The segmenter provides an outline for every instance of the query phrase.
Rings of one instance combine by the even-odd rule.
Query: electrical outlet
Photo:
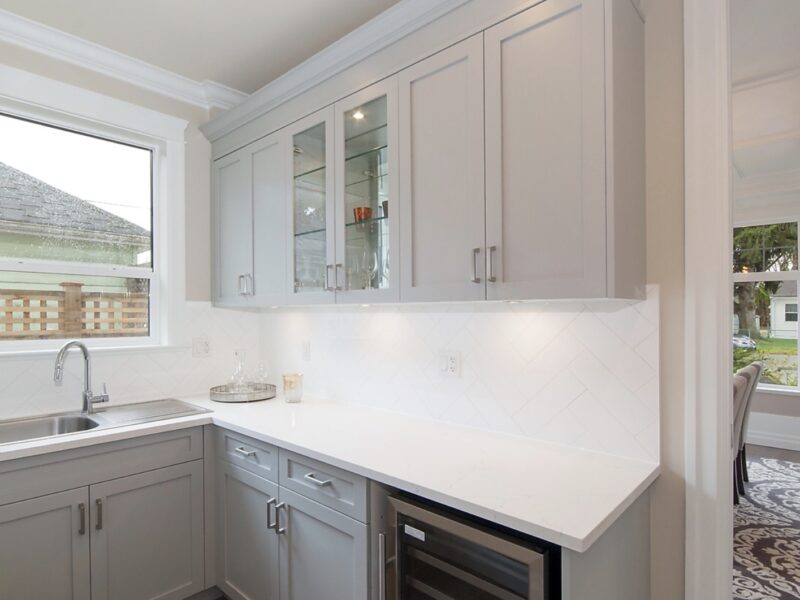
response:
[[[461,356],[459,352],[453,351],[442,351],[440,355],[440,372],[442,377],[453,378],[457,378],[461,376]]]
[[[311,361],[311,340],[305,340],[302,345],[302,359],[307,362]]]
[[[210,356],[211,350],[210,341],[205,337],[197,337],[192,339],[192,356],[195,358],[204,358]]]

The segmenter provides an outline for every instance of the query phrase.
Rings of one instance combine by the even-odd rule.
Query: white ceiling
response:
[[[735,209],[735,216],[738,222],[800,216],[800,0],[731,0],[732,120]]]
[[[393,5],[397,0],[70,0],[1,0],[0,8],[198,81],[211,80],[247,93],[255,91]]]

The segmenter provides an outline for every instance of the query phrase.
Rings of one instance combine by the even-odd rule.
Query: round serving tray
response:
[[[256,383],[246,383],[242,385],[227,384],[213,387],[210,390],[210,400],[218,402],[227,402],[232,403],[253,402],[275,398],[277,394],[277,390],[276,386],[272,384]]]

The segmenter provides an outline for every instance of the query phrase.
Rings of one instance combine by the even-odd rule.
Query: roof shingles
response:
[[[141,227],[94,205],[87,201],[67,193],[0,161],[0,222],[39,225],[45,228],[52,228],[85,232],[90,231],[99,233],[149,238],[149,232]]]

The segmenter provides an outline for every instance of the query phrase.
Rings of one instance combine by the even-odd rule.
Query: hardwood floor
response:
[[[775,448],[750,444],[747,444],[747,454],[748,458],[771,458],[793,462],[800,463],[800,452],[796,451]]]

